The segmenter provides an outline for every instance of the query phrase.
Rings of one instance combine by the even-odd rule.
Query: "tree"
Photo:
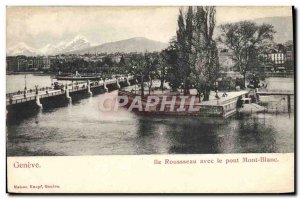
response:
[[[176,40],[174,39],[170,42],[170,46],[164,51],[163,55],[165,62],[167,65],[166,81],[168,81],[170,86],[172,89],[172,91],[177,91],[183,81],[183,69],[180,64],[180,62],[178,56],[178,50],[176,47]]]
[[[120,59],[119,66],[120,67],[124,68],[126,65],[126,64],[123,54]]]
[[[157,76],[160,81],[160,88],[163,92],[164,88],[164,83],[166,79],[167,70],[168,66],[167,59],[168,53],[166,48],[165,50],[164,50],[159,54],[159,58],[158,63],[159,61],[157,72]]]
[[[148,83],[147,82],[148,88],[148,93],[150,96],[151,89],[153,84],[153,80],[156,76],[157,78],[157,72],[159,61],[158,63],[159,59],[158,54],[154,53],[150,54],[151,53],[146,53],[145,56],[145,62],[146,62],[144,74],[147,77]]]
[[[178,23],[178,28],[176,34],[176,38],[170,42],[170,46],[163,52],[164,58],[168,66],[166,78],[175,92],[180,86],[184,89],[184,94],[188,94],[191,87],[197,88],[199,97],[202,92],[204,95],[204,100],[208,100],[210,91],[218,76],[219,67],[218,54],[216,43],[212,38],[215,25],[215,15],[216,11],[214,7],[209,6],[205,7],[193,7],[189,6],[185,15],[182,8],[179,10]]]
[[[186,31],[191,31],[192,30],[192,26],[191,21],[193,17],[192,10],[188,11],[189,16],[187,16],[187,21],[188,25],[186,26],[184,14],[182,9],[179,10],[178,25],[178,29],[176,34],[177,38],[176,42],[175,43],[174,42],[177,55],[177,66],[180,67],[183,86],[184,86],[184,93],[187,94],[189,93],[188,80],[189,75],[191,71],[190,68],[189,57],[189,53],[190,51],[189,46],[190,42],[186,42],[190,39],[192,33],[190,32],[189,33]]]
[[[200,95],[203,93],[205,101],[209,100],[210,91],[219,75],[219,66],[218,51],[216,45],[216,43],[213,39],[213,34],[215,26],[215,17],[216,11],[215,7],[211,6],[198,6],[194,12],[190,6],[187,13],[186,25],[191,24],[193,28],[188,28],[193,34],[187,33],[188,53],[188,58],[191,72],[189,76],[189,81],[197,91],[200,100]],[[193,16],[192,21],[190,21],[189,16]],[[190,13],[195,12],[192,14]]]
[[[208,101],[209,99],[210,92],[213,87],[215,82],[218,77],[219,73],[219,68],[218,51],[216,46],[216,42],[213,40],[213,36],[216,20],[215,18],[216,10],[214,6],[201,6],[196,8],[196,13],[194,19],[195,29],[193,37],[192,49],[194,61],[193,62],[193,75],[191,76],[196,88],[199,96],[203,93],[204,97],[203,101]]]
[[[272,25],[268,24],[257,25],[256,23],[248,21],[243,21],[236,23],[229,23],[221,26],[221,36],[219,37],[219,41],[226,45],[233,53],[234,60],[240,72],[243,76],[244,81],[244,85],[246,88],[246,74],[249,69],[252,61],[253,63],[253,58],[259,53],[265,49],[273,39],[273,34],[275,33],[274,29]]]
[[[153,84],[152,85],[152,80],[155,76],[156,71],[158,63],[158,59],[157,55],[146,52],[147,53],[141,54],[137,54],[131,57],[130,62],[129,68],[129,72],[135,76],[135,78],[140,80],[141,92],[141,96],[144,96],[144,83],[147,79],[148,80],[148,84],[149,92],[150,95],[150,90]]]
[[[143,97],[144,93],[144,78],[145,64],[145,60],[143,55],[141,54],[136,54],[132,56],[131,57],[129,65],[129,70],[131,74],[136,78],[134,79],[138,79],[140,80],[141,88],[141,94]]]
[[[189,7],[185,17],[185,15],[182,8],[179,9],[179,14],[177,22],[178,26],[176,33],[176,38],[170,41],[170,45],[162,54],[165,60],[166,65],[168,65],[167,74],[166,78],[169,82],[170,86],[171,86],[173,91],[176,91],[180,87],[184,89],[184,93],[187,94],[189,93],[190,85],[189,76],[191,72],[191,65],[192,65],[190,57],[191,57],[191,50],[193,34],[194,29],[193,22],[194,15],[192,7]],[[160,84],[163,85],[163,83]]]

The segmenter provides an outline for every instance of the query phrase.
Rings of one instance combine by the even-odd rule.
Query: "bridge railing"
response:
[[[56,92],[52,92],[44,94],[39,95],[40,98],[42,98],[54,96],[60,95],[65,93],[65,91],[60,90]]]
[[[18,91],[16,92],[8,93],[6,94],[6,98],[10,98],[16,95],[22,95],[26,92],[24,91]],[[51,87],[41,87],[43,88],[39,88],[38,91],[40,91],[53,90],[53,88]],[[36,92],[36,89],[28,89],[26,93],[32,93]]]
[[[294,72],[266,72],[265,75],[267,77],[292,77],[294,76]]]
[[[31,97],[24,98],[12,100],[12,99],[7,100],[7,102],[5,103],[10,104],[16,104],[25,102],[33,100],[35,100],[36,97],[35,96],[31,96]]]
[[[9,93],[6,94],[6,98],[10,98],[16,95],[22,95],[26,92],[24,91],[18,90],[20,91]],[[38,88],[38,91],[53,90],[53,87],[49,86],[44,87]],[[83,85],[87,83],[85,81],[84,82],[72,83],[66,85],[70,86]],[[106,83],[116,83],[117,80],[115,79],[110,79],[106,80]],[[32,88],[27,90],[27,93],[32,93],[36,91],[37,90]],[[119,79],[119,82],[126,81],[126,80],[125,76],[123,79]],[[129,80],[133,79],[133,76],[128,76],[127,79]],[[104,83],[100,83],[100,85],[98,83],[98,86],[100,86],[104,85],[102,84]],[[96,80],[95,82],[97,82]]]
[[[34,100],[36,99],[36,95],[32,96],[27,96],[20,99],[7,99],[7,104],[16,104],[25,102],[29,101]],[[54,96],[60,95],[65,93],[65,91],[58,90],[57,92],[51,92],[43,94],[40,94],[39,97],[42,98]]]
[[[256,92],[256,94],[261,95],[294,95],[294,92],[288,91],[281,91],[283,92],[277,91],[260,91]]]
[[[14,104],[21,103],[29,101],[34,100],[36,99],[36,95],[32,96],[27,96],[20,99],[12,99],[13,96],[18,95],[23,95],[26,93],[23,91],[17,91],[19,92],[7,93],[6,96],[6,103],[9,104]],[[58,90],[55,92],[53,92],[54,90],[52,87],[41,87],[43,88],[39,88],[38,91],[48,91],[48,92],[49,93],[44,93],[39,95],[40,98],[42,98],[54,96],[63,94],[67,91],[63,90]],[[67,84],[68,86],[72,86],[74,87],[71,89],[67,88],[69,89],[69,92],[74,92],[82,90],[84,90],[88,87],[86,85],[85,87],[85,82],[81,82],[79,83]],[[104,82],[103,82],[96,84],[95,82],[99,82],[94,80],[94,85],[91,86],[91,88],[102,86],[104,85]],[[107,85],[108,84],[116,83],[118,81],[115,79],[110,79],[105,81]],[[35,89],[31,89],[26,91],[27,94],[35,93],[36,91]],[[124,78],[122,79],[120,79],[119,82],[122,82],[126,81],[126,78]],[[127,79],[129,80],[133,79],[133,76],[128,76]],[[49,92],[49,91],[53,91],[51,92]]]

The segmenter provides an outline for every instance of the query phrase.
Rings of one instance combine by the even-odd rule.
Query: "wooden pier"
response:
[[[291,96],[294,96],[294,93],[292,92],[286,92],[288,91],[283,92],[267,91],[259,91],[257,92],[256,93],[257,97],[258,95],[258,99],[259,101],[259,97],[262,96],[287,96],[287,103],[288,111],[290,114],[291,110]]]

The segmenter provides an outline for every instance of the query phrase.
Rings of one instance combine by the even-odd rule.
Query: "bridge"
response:
[[[46,87],[38,89],[33,89],[11,93],[6,93],[6,106],[8,107],[16,105],[24,104],[30,102],[34,102],[40,108],[44,107],[43,106],[40,100],[43,99],[44,102],[48,98],[63,96],[70,101],[72,100],[71,95],[74,94],[80,94],[87,93],[88,95],[92,95],[94,90],[101,89],[108,92],[108,87],[112,85],[119,89],[121,86],[120,84],[126,85],[130,85],[130,80],[134,79],[132,75],[127,77],[114,78],[106,80],[92,81],[88,80],[85,82],[66,84],[63,89],[58,90],[51,87]]]

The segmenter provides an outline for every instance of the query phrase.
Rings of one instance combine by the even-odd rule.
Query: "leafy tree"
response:
[[[218,51],[216,45],[216,43],[213,39],[213,35],[216,21],[215,17],[216,11],[215,7],[211,6],[201,6],[196,8],[196,13],[194,19],[195,28],[192,43],[191,49],[193,62],[192,66],[192,74],[191,79],[194,85],[197,90],[199,97],[202,92],[204,97],[203,100],[208,102],[209,98],[210,92],[213,87],[215,82],[218,77],[219,73],[219,68]]]
[[[178,26],[176,33],[176,37],[170,42],[170,46],[163,52],[163,56],[167,65],[168,65],[167,74],[166,78],[170,85],[173,91],[177,91],[178,87],[184,88],[184,93],[187,94],[189,93],[189,76],[191,72],[190,59],[189,57],[192,40],[193,32],[193,10],[189,7],[186,18],[182,8],[179,9],[179,14],[177,22]]]
[[[184,93],[188,95],[189,90],[188,83],[188,78],[191,71],[190,69],[189,56],[189,43],[191,42],[187,42],[188,38],[189,38],[191,33],[187,34],[187,31],[191,31],[189,30],[193,28],[192,27],[191,21],[192,15],[190,10],[189,14],[190,14],[188,18],[188,25],[186,29],[186,26],[184,14],[182,9],[179,10],[178,25],[178,29],[176,35],[177,35],[177,39],[175,43],[175,47],[177,55],[177,67],[181,67],[180,68],[181,77],[184,88]]]
[[[202,92],[204,95],[204,100],[208,100],[210,91],[218,75],[219,68],[218,53],[215,42],[212,37],[215,25],[215,14],[216,12],[215,7],[206,6],[208,7],[189,7],[185,15],[182,9],[179,10],[178,24],[178,28],[175,40],[171,42],[169,47],[165,52],[166,61],[168,64],[168,73],[167,77],[174,91],[181,85],[183,86],[185,94],[188,94],[191,87],[196,88],[199,96]]]
[[[246,74],[250,67],[254,57],[257,57],[257,54],[262,51],[272,42],[273,38],[273,34],[275,33],[274,29],[272,25],[268,24],[257,25],[256,23],[248,21],[243,21],[236,23],[229,23],[221,26],[221,35],[219,39],[222,43],[226,45],[229,49],[233,51],[233,56],[237,66],[240,72],[244,78],[244,84],[246,87]]]
[[[164,51],[163,55],[166,65],[167,63],[167,68],[166,81],[168,81],[170,86],[172,89],[172,91],[177,91],[183,81],[183,69],[180,64],[177,51],[178,51],[175,46],[176,41],[174,39],[172,42],[171,40],[170,46]]]
[[[141,95],[144,96],[144,82],[147,80],[149,80],[148,85],[149,89],[149,93],[150,95],[150,90],[152,86],[152,79],[154,75],[154,73],[158,63],[156,60],[152,58],[150,53],[147,52],[143,54],[137,54],[132,56],[130,61],[129,68],[130,73],[135,76],[135,78],[140,80],[141,91]]]
[[[153,85],[153,79],[159,76],[158,74],[159,60],[159,55],[156,53],[151,53],[153,54],[148,54],[146,61],[146,68],[145,75],[149,76],[148,77],[148,93],[150,96],[151,89]]]
[[[160,88],[163,92],[164,88],[164,83],[166,79],[168,64],[166,60],[167,60],[167,55],[168,57],[167,50],[168,49],[163,50],[159,55],[158,62],[159,62],[157,72],[157,76],[160,81]]]
[[[102,62],[103,67],[105,64],[109,66],[110,67],[112,67],[114,63],[113,62],[111,58],[107,56],[105,57],[104,58]]]
[[[125,67],[126,65],[126,64],[123,54],[120,59],[119,66],[121,67]]]

